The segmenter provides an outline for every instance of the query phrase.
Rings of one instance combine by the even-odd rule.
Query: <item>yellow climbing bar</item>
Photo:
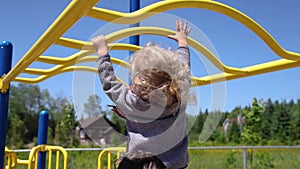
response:
[[[68,165],[68,157],[67,153],[65,149],[59,146],[41,145],[32,148],[29,155],[28,160],[21,159],[17,159],[17,156],[15,152],[5,147],[5,169],[15,169],[19,167],[17,166],[24,166],[28,168],[29,169],[37,169],[38,167],[38,158],[39,152],[47,152],[48,154],[48,160],[47,165],[48,163],[48,169],[52,169],[53,167],[52,166],[54,162],[52,160],[55,154],[56,159],[55,162],[55,169],[59,169],[61,165],[62,167],[63,169],[67,169]],[[62,166],[61,163],[59,162],[63,162]]]
[[[115,32],[106,36],[106,38],[108,42],[112,42],[116,40],[131,36],[143,34],[152,34],[166,36],[171,34],[175,34],[175,31],[163,28],[153,27],[136,27],[132,28],[129,28],[118,31]],[[190,46],[197,50],[209,59],[216,67],[222,71],[229,73],[236,73],[240,74],[241,73],[245,73],[245,71],[238,68],[235,68],[229,67],[225,65],[211,52],[205,47],[192,38],[188,37],[188,42],[189,46]],[[92,45],[91,42],[90,45]]]
[[[97,0],[90,0],[86,1],[80,0],[72,0],[68,6],[66,8],[58,17],[54,22],[36,42],[30,49],[14,67],[6,76],[3,80],[3,85],[7,84],[11,82],[21,73],[33,62],[46,50],[53,44],[71,27],[82,17],[86,15],[86,13],[99,1]]]
[[[245,14],[227,5],[211,0],[167,0],[158,2],[147,6],[137,11],[130,13],[125,13],[94,7],[98,0],[83,1],[77,0],[73,0],[54,22],[32,47],[6,76],[0,78],[0,88],[3,89],[7,88],[8,84],[13,81],[34,84],[61,73],[73,71],[82,71],[97,72],[95,68],[84,66],[76,66],[77,63],[92,62],[96,61],[97,56],[89,56],[95,52],[90,42],[61,37],[69,28],[83,16],[87,16],[111,22],[126,24],[131,24],[140,21],[158,13],[179,8],[197,8],[206,9],[221,13],[234,19],[247,27],[257,35],[278,55],[283,59],[241,68],[231,67],[223,64],[214,54],[201,44],[192,38],[188,38],[189,45],[207,57],[210,62],[223,73],[215,74],[209,76],[199,77],[192,77],[193,81],[191,85],[196,86],[204,85],[221,81],[236,79],[255,75],[299,66],[300,54],[286,50],[280,46],[274,38],[261,26]],[[114,41],[131,36],[145,34],[152,34],[164,36],[170,34],[174,34],[174,31],[162,28],[152,27],[138,27],[134,28],[128,28],[114,32],[106,36],[109,46],[111,50],[125,50],[136,51],[143,47],[129,44],[113,43]],[[51,56],[42,56],[43,52],[55,44],[79,50],[78,52],[68,57],[62,58]],[[35,61],[57,65],[49,69],[29,68],[28,66]],[[112,58],[113,63],[130,69],[130,64],[116,58]],[[18,77],[22,73],[37,75],[35,78],[28,78]]]
[[[17,156],[15,152],[11,150],[6,147],[5,146],[4,162],[5,169],[16,169],[18,164],[17,163]]]
[[[95,52],[92,50],[83,50],[72,55],[66,58],[60,58],[48,57],[42,56],[38,58],[38,61],[43,61],[47,63],[56,64],[60,64],[48,70],[40,69],[33,69],[29,68],[25,69],[24,73],[44,75],[48,74],[55,75],[53,72],[57,72],[68,66],[72,65],[76,63],[92,61],[96,61],[96,58],[91,58],[87,59],[83,57]],[[162,28],[152,27],[137,27],[135,28],[129,28],[115,32],[106,36],[108,42],[112,42],[121,39],[125,37],[132,36],[139,34],[153,34],[166,36],[166,35],[175,33],[174,31]],[[190,46],[196,49],[202,53],[218,68],[222,71],[229,73],[246,73],[246,71],[236,68],[229,67],[225,65],[224,66],[220,60],[212,53],[206,48],[202,45],[193,39],[188,37],[188,39]],[[92,48],[91,42],[86,42],[75,40],[66,40],[64,41],[69,42],[69,46],[75,47],[78,42],[81,48]],[[124,45],[116,44],[115,48],[113,44],[109,45],[114,49],[121,49],[121,48],[135,51],[142,48],[134,45]],[[128,64],[123,63],[127,66]],[[63,44],[66,45],[66,43]],[[121,63],[123,62],[118,62]]]
[[[126,152],[126,148],[124,147],[109,147],[111,148],[106,148],[100,152],[99,156],[98,157],[98,169],[102,169],[103,159],[105,156],[106,154],[107,156],[107,169],[112,169],[112,162],[113,164],[112,158],[112,154],[116,154],[116,159],[118,159],[121,155],[121,154]]]
[[[243,24],[251,30],[257,35],[278,55],[283,58],[300,61],[300,54],[283,49],[271,35],[261,26],[252,19],[245,14],[229,6],[219,2],[206,0],[170,0],[166,1],[161,1],[147,6],[137,11],[130,13],[125,13],[99,8],[94,7],[92,10],[87,13],[87,16],[110,22],[120,23],[125,24],[130,24],[139,22],[149,17],[154,15],[165,11],[172,10],[180,8],[198,8],[205,9],[217,12],[228,16]]]
[[[248,71],[248,73],[246,74],[240,75],[242,74],[234,74],[222,73],[193,79],[196,81],[193,84],[193,86],[208,85],[206,84],[214,83],[227,80],[232,80],[244,77],[247,77],[264,73],[272,72],[280,70],[288,69],[289,68],[298,67],[300,66],[300,62],[291,60],[284,59],[280,59],[280,60],[273,61],[256,65],[243,68],[244,69]]]
[[[52,169],[52,165],[53,152],[56,152],[55,157],[56,155],[55,165],[55,169],[59,169],[59,166],[60,162],[63,161],[63,163],[62,167],[63,169],[67,169],[68,165],[68,157],[67,153],[65,149],[59,146],[41,145],[33,147],[29,155],[28,164],[28,168],[33,168],[37,169],[38,163],[38,156],[39,152],[47,152],[48,154],[48,169]],[[61,160],[60,155],[62,155],[63,160],[62,160]]]

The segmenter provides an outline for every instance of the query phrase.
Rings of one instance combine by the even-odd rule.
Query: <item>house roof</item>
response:
[[[81,120],[80,123],[81,127],[84,128],[88,128],[94,124],[96,122],[103,121],[101,122],[106,124],[102,124],[102,127],[108,128],[105,131],[105,133],[107,133],[111,131],[113,129],[117,131],[117,132],[121,132],[121,130],[105,116],[96,116],[98,117],[93,117]],[[97,124],[98,127],[101,124]]]
[[[99,116],[97,117],[92,117],[85,119],[79,121],[81,125],[82,128],[86,128],[93,124],[95,122],[101,119],[102,117],[103,119],[103,116]]]

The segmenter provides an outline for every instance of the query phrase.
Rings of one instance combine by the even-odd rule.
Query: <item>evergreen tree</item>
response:
[[[299,145],[300,139],[300,100],[298,100],[296,105],[294,105],[294,107],[292,115],[292,119],[290,123],[291,129],[290,133],[291,141],[295,143],[296,144],[298,143]]]
[[[60,122],[56,127],[56,143],[61,146],[65,147],[70,146],[77,146],[79,143],[79,141],[76,136],[75,133],[76,126],[78,126],[78,121],[77,123],[76,118],[74,110],[71,105],[68,105],[65,109],[63,113],[64,116]]]
[[[278,137],[279,141],[283,143],[287,143],[289,141],[290,133],[289,133],[291,117],[291,112],[290,114],[288,106],[285,100],[280,104],[280,108],[278,112],[278,122],[279,120],[278,127]]]
[[[243,114],[246,119],[246,125],[243,129],[242,135],[241,135],[244,142],[245,143],[247,144],[254,145],[258,144],[261,140],[261,118],[264,112],[264,109],[262,103],[259,103],[256,98],[254,98],[252,104],[252,106],[249,112],[244,112],[244,114]]]
[[[272,140],[279,140],[279,123],[280,109],[280,105],[279,101],[276,100],[273,105],[274,109],[271,128],[271,134]]]
[[[268,140],[272,139],[272,122],[274,118],[273,116],[274,110],[273,104],[271,99],[268,99],[266,103],[265,110],[263,114],[262,115],[262,123],[261,125],[262,129],[261,134],[262,132],[262,139],[264,140]]]
[[[200,133],[202,129],[207,116],[200,110],[199,114],[196,118],[194,125],[191,130],[191,131],[199,136]]]
[[[234,121],[231,126],[230,126],[227,134],[228,138],[228,141],[239,144],[240,143],[241,131],[240,125],[235,121]]]

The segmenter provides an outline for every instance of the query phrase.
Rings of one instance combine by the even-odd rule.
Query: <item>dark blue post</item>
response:
[[[130,3],[130,12],[134,12],[140,9],[140,0],[131,0]],[[137,35],[138,36],[134,36],[130,37],[129,42],[130,44],[139,45],[139,36]],[[139,25],[139,23],[135,23],[135,24],[130,25],[130,27],[138,27]]]
[[[140,0],[130,0],[130,12],[134,12],[140,9]],[[131,36],[129,39],[129,43],[134,45],[138,45],[140,44],[139,39],[139,35],[135,35],[137,36]],[[136,24],[131,24],[130,27],[139,27],[139,23],[134,23]],[[129,77],[129,85],[131,85],[131,77]],[[129,53],[130,55],[134,53],[130,51]]]
[[[8,118],[9,92],[9,88],[6,90],[4,86],[2,86],[2,80],[2,76],[10,71],[11,67],[12,59],[12,51],[13,47],[11,43],[7,41],[2,41],[4,42],[0,42],[0,84],[2,89],[0,89],[0,168],[3,168],[4,164],[4,155],[6,140],[6,135]]]
[[[40,145],[47,144],[48,128],[48,122],[49,116],[47,111],[43,110],[42,112],[41,110],[39,117],[38,134],[38,143],[36,144]],[[38,169],[45,169],[46,163],[46,152],[40,152],[38,158]]]

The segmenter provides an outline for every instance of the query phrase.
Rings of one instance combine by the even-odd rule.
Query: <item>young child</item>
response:
[[[190,85],[190,57],[187,40],[187,37],[191,29],[186,21],[183,25],[181,20],[176,22],[176,35],[168,35],[168,37],[178,42],[178,47],[177,51],[168,51],[156,46],[152,46],[148,45],[131,56],[132,68],[131,66],[132,85],[130,89],[116,79],[110,58],[105,37],[101,35],[92,39],[92,41],[99,57],[97,61],[99,76],[105,92],[115,104],[118,110],[120,116],[126,119],[126,125],[128,133],[128,141],[127,152],[131,153],[139,151],[149,152],[159,158],[168,169],[174,169],[185,168],[188,163],[188,155],[187,151],[188,145],[188,140],[186,128],[186,124],[185,111],[187,103],[188,92]]]

